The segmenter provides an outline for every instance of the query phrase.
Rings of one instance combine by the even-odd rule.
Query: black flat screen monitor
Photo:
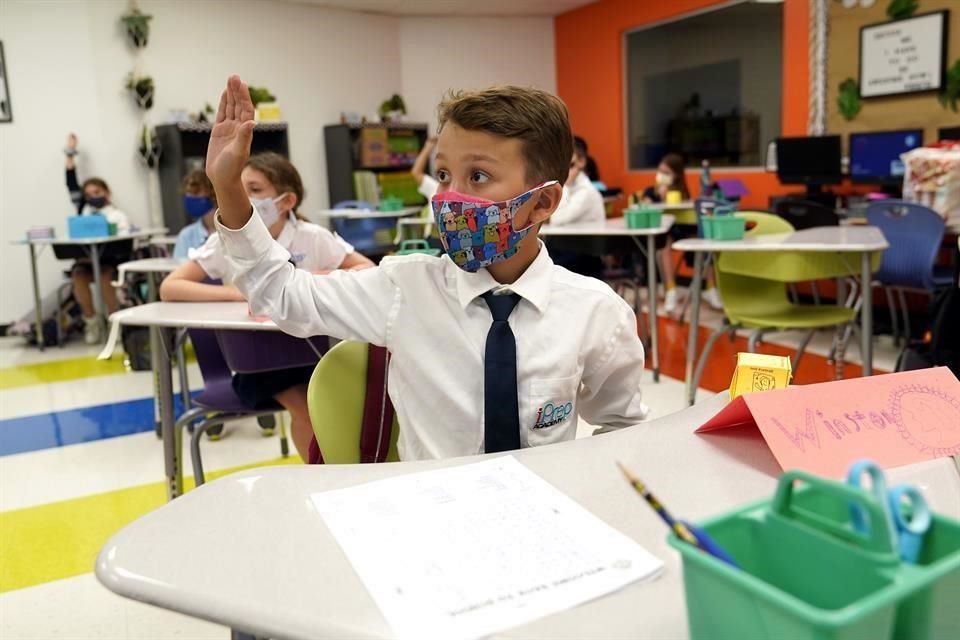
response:
[[[960,126],[956,126],[954,127],[946,127],[938,129],[938,140],[960,140]]]
[[[841,151],[841,136],[820,136],[818,137],[785,137],[776,139],[777,174],[779,181],[784,184],[799,184],[806,185],[809,191],[815,191],[822,185],[839,184],[842,180]]]
[[[905,167],[899,155],[921,146],[923,139],[923,131],[919,129],[888,131],[850,134],[849,141],[850,164],[849,172],[852,182],[880,184],[901,183],[905,172]]]

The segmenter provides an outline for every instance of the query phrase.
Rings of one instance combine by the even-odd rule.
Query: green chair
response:
[[[390,357],[385,349],[358,342],[341,342],[332,348],[318,363],[308,386],[308,407],[318,451],[311,444],[310,463],[351,464],[367,462],[398,461],[397,443],[399,428],[386,389],[386,373]]]
[[[804,352],[816,330],[830,327],[847,328],[857,317],[857,307],[828,305],[797,304],[791,301],[787,292],[787,283],[847,274],[844,263],[827,259],[805,260],[800,252],[772,251],[768,252],[740,252],[720,253],[716,261],[717,285],[724,303],[725,323],[708,337],[694,374],[693,385],[697,387],[710,352],[719,337],[742,328],[753,329],[748,341],[748,351],[754,352],[763,333],[773,331],[798,330],[806,331],[793,359],[793,370],[797,370]],[[740,212],[747,220],[747,236],[793,232],[793,226],[775,215],[756,212]]]

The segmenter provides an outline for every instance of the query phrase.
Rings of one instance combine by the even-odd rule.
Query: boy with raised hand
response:
[[[439,258],[423,255],[385,258],[378,268],[316,276],[292,268],[287,251],[273,241],[244,192],[239,176],[251,149],[254,110],[245,83],[231,75],[223,92],[205,163],[220,205],[217,225],[235,284],[247,296],[254,314],[270,316],[284,331],[299,336],[324,335],[385,346],[391,353],[388,388],[400,425],[399,451],[401,459],[439,458],[507,450],[574,439],[579,414],[592,424],[613,428],[634,425],[647,415],[638,387],[645,360],[632,309],[604,283],[556,268],[536,232],[558,206],[572,153],[572,136],[565,106],[557,97],[535,89],[501,87],[450,96],[440,105],[436,165],[439,190],[432,203],[446,254]]]

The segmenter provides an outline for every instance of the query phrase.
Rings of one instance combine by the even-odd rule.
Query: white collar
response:
[[[460,268],[447,258],[447,269],[453,269],[456,281],[458,301],[464,309],[475,299],[488,291],[495,290],[509,290],[529,301],[542,314],[548,305],[553,272],[553,262],[545,246],[538,238],[539,248],[538,255],[521,276],[513,283],[502,285],[495,280],[484,267],[473,274]]]
[[[288,217],[284,226],[276,240],[281,246],[288,250],[290,249],[296,233],[297,224],[298,220],[292,211],[288,213]]]

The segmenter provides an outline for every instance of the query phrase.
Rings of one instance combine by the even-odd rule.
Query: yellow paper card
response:
[[[749,353],[738,353],[737,364],[730,386],[730,394],[732,399],[746,393],[776,389],[785,389],[789,384],[792,374],[791,361],[788,357]]]

